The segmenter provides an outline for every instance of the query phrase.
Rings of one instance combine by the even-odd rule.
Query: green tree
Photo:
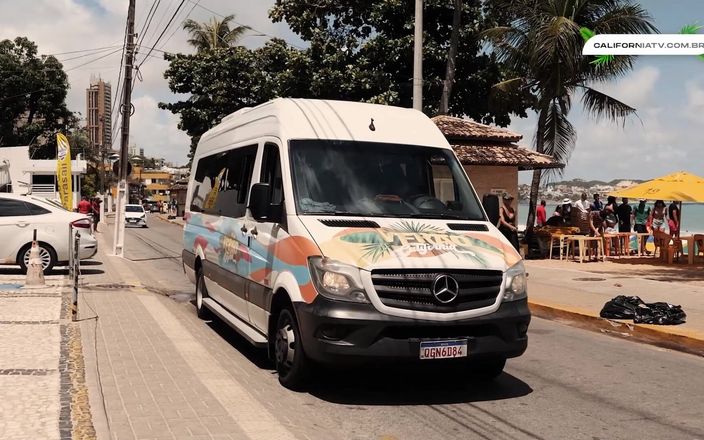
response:
[[[55,158],[55,132],[77,123],[76,119],[66,106],[65,100],[69,86],[67,76],[61,63],[53,56],[37,56],[37,45],[25,37],[18,37],[13,40],[0,40],[0,145],[32,145],[34,157],[39,158],[47,156]]]
[[[205,51],[194,54],[164,55],[169,64],[165,73],[170,89],[175,93],[191,95],[188,99],[172,103],[160,103],[159,107],[180,115],[179,128],[185,131],[191,138],[191,157],[197,143],[203,133],[218,123],[225,116],[239,109],[259,104],[279,96],[310,96],[310,62],[305,53],[289,47],[282,39],[272,39],[261,48],[250,50],[243,47],[235,47]]]
[[[505,62],[507,68],[520,73],[516,77],[496,83],[495,90],[506,93],[527,90],[533,95],[532,107],[538,116],[535,138],[536,151],[554,156],[561,163],[567,163],[576,141],[576,131],[568,119],[573,98],[579,94],[585,111],[598,119],[621,121],[635,113],[635,109],[594,88],[594,84],[601,83],[623,76],[632,69],[633,56],[618,56],[608,63],[593,63],[589,57],[582,56],[583,39],[579,30],[584,27],[605,34],[657,32],[650,15],[640,6],[627,0],[500,0],[496,5],[512,14],[511,26],[495,27],[485,32],[501,61]],[[532,229],[542,170],[535,170],[533,176],[527,225]]]
[[[183,29],[187,31],[189,35],[188,43],[192,45],[198,52],[221,48],[228,48],[234,46],[249,28],[249,26],[237,25],[231,29],[231,23],[235,20],[235,15],[229,15],[220,20],[214,17],[210,21],[201,23],[189,18],[183,22]]]
[[[312,64],[311,89],[325,97],[382,103],[410,107],[412,99],[414,3],[410,1],[386,0],[317,0],[314,9],[308,0],[278,1],[270,11],[270,16],[275,22],[286,21],[294,32],[310,43],[309,51]],[[481,33],[485,29],[503,23],[506,17],[502,10],[492,8],[482,0],[425,0],[424,5],[424,51],[423,56],[424,96],[424,113],[431,115],[437,115],[444,89],[447,97],[447,113],[459,116],[468,116],[478,121],[505,126],[509,124],[511,113],[525,117],[526,94],[521,92],[515,96],[490,99],[491,86],[514,74],[498,62],[494,54],[484,50]]]

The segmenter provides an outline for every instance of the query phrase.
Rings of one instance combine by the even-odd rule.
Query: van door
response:
[[[250,261],[248,250],[246,244],[248,239],[243,227],[246,210],[246,203],[251,182],[257,150],[257,144],[235,148],[218,154],[214,162],[217,171],[212,190],[205,199],[205,211],[208,222],[205,228],[216,232],[218,237],[212,253],[207,253],[208,259],[207,268],[204,263],[207,286],[210,296],[245,321],[249,321],[246,299],[246,287]]]
[[[271,251],[275,243],[288,235],[279,223],[260,222],[248,217],[247,221],[250,237],[249,245],[251,258],[251,265],[250,280],[248,292],[249,302],[249,315],[251,324],[261,331],[266,333],[272,293],[272,282],[271,277],[274,257]],[[279,209],[283,209],[283,188],[282,171],[279,146],[272,142],[266,142],[263,149],[259,182],[271,184],[271,201]]]

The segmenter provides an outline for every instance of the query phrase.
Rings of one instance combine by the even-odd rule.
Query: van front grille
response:
[[[500,292],[503,275],[502,271],[484,270],[450,270],[406,269],[385,269],[381,270],[373,270],[371,274],[373,284],[377,294],[384,305],[391,307],[410,310],[448,313],[476,309],[488,306],[495,302]],[[446,304],[440,301],[433,293],[433,284],[440,275],[447,275],[457,281],[458,293],[455,299]]]

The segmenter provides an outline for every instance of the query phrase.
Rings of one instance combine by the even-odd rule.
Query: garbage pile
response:
[[[632,319],[634,323],[639,323],[663,325],[675,325],[684,323],[686,320],[686,314],[682,309],[680,305],[674,305],[664,302],[645,303],[642,299],[637,296],[629,296],[619,295],[607,302],[601,310],[600,315],[602,318],[613,319]]]

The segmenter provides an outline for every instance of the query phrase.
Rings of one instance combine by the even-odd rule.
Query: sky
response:
[[[576,147],[561,177],[609,180],[617,178],[647,179],[682,170],[704,175],[704,153],[700,128],[704,123],[704,62],[695,57],[675,56],[646,56],[637,58],[632,72],[617,82],[593,85],[636,108],[638,117],[630,118],[625,125],[595,121],[581,111],[579,100],[574,100],[570,118],[578,134]],[[128,0],[0,0],[0,39],[26,36],[38,44],[40,55],[122,45]],[[131,142],[144,149],[147,156],[162,157],[178,165],[185,163],[190,140],[177,126],[179,117],[157,107],[158,101],[172,102],[183,98],[170,92],[163,74],[168,64],[160,57],[151,57],[140,68],[141,80],[136,83],[133,98],[135,112],[131,120]],[[284,23],[271,23],[267,12],[276,0],[185,0],[181,11],[159,44],[160,49],[171,52],[191,52],[184,32],[175,25],[187,17],[203,22],[214,15],[204,7],[223,15],[234,13],[237,21],[255,28],[241,42],[248,47],[259,47],[271,36],[279,37],[295,45],[305,45]],[[57,55],[68,74],[71,87],[67,99],[68,109],[85,114],[85,91],[92,76],[99,76],[117,86],[121,51],[107,50],[78,58],[91,52]],[[704,23],[704,3],[700,0],[641,0],[640,4],[653,15],[657,27],[663,33],[677,33],[684,24]],[[145,36],[146,46],[150,46],[179,4],[180,0],[161,0],[153,21]],[[531,147],[536,118],[530,114],[526,119],[515,118],[509,128],[524,135],[520,145]],[[137,0],[136,29],[141,29],[153,0]],[[522,172],[519,176],[520,183],[529,183],[531,172]],[[136,59],[141,62],[147,50],[141,50]],[[82,65],[104,55],[102,59]]]

